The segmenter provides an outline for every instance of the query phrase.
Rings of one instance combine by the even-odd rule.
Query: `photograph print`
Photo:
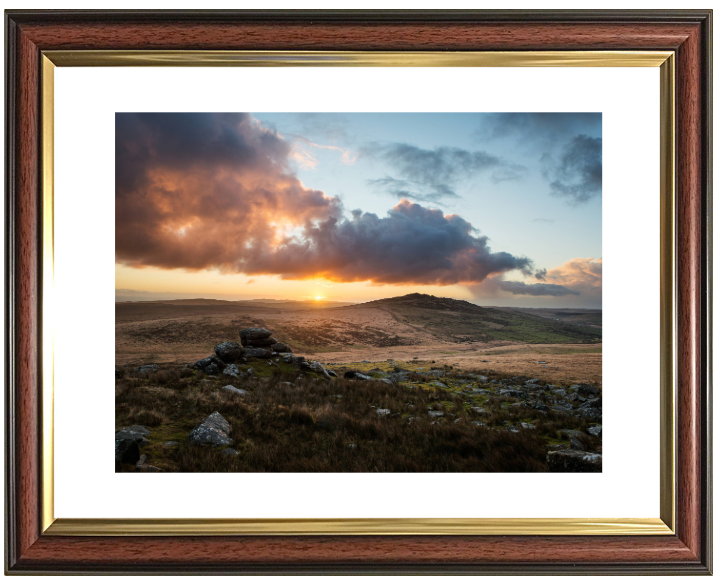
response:
[[[116,113],[115,124],[115,472],[602,472],[602,114],[593,113],[232,113]]]

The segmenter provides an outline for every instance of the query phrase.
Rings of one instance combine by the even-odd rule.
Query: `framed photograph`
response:
[[[674,573],[711,573],[710,422],[711,11],[387,11],[6,11],[6,49],[6,568],[9,573],[206,572]]]

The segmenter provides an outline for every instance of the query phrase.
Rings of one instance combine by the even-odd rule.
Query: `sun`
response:
[[[318,301],[323,299],[326,297],[324,296],[319,296],[319,295],[314,297],[314,300]]]

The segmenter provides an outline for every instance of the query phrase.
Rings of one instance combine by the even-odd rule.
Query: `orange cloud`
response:
[[[545,276],[546,282],[561,285],[567,288],[586,294],[601,293],[602,287],[602,258],[576,258],[562,264],[562,266],[549,270]]]
[[[246,114],[116,114],[116,262],[132,267],[153,266],[165,269],[216,270],[254,275],[272,274],[285,279],[323,278],[335,282],[369,281],[376,284],[425,284],[448,285],[460,282],[482,282],[488,275],[520,270],[528,275],[532,270],[531,260],[504,252],[491,252],[487,237],[475,236],[473,225],[458,215],[446,215],[403,199],[384,216],[354,210],[350,218],[345,217],[340,199],[305,187],[289,167],[294,150],[287,141]]]

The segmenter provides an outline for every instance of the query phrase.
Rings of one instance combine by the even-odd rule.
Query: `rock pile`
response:
[[[222,342],[214,347],[214,354],[189,365],[194,369],[203,371],[206,375],[215,375],[224,374],[238,378],[242,373],[236,364],[249,362],[255,359],[270,359],[281,354],[285,356],[291,355],[292,348],[272,337],[272,332],[266,328],[252,327],[239,330],[241,342],[230,341]],[[247,375],[252,374],[252,369],[243,373]],[[299,363],[303,358],[294,363]]]
[[[263,358],[269,358],[278,353],[291,353],[292,349],[284,343],[279,342],[276,338],[272,337],[272,332],[266,328],[253,327],[239,330],[242,345],[246,347],[246,354],[256,357]]]

